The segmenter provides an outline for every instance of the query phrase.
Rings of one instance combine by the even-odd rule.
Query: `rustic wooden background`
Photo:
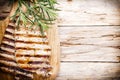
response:
[[[59,12],[58,23],[61,48],[61,63],[59,75],[58,75],[56,80],[120,80],[120,0],[58,0],[59,5],[57,6],[62,10],[60,11]]]
[[[58,21],[59,23],[59,29],[61,48],[61,66],[59,74],[56,80],[120,80],[120,0],[58,0],[60,5],[59,6],[60,9]]]

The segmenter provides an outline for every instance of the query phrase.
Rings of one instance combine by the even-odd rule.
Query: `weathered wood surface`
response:
[[[51,51],[51,62],[50,60],[51,65],[53,68],[52,72],[52,76],[48,79],[46,80],[54,80],[58,74],[60,66],[60,43],[58,33],[58,29],[57,24],[53,24],[55,25],[51,25],[51,27],[48,31],[48,33],[49,45],[50,45],[52,50]],[[38,78],[37,80],[39,80]],[[35,78],[35,80],[36,80],[36,79]],[[42,80],[42,79],[41,78],[41,80]],[[44,80],[44,79],[43,78],[43,80]]]
[[[59,12],[59,16],[58,21],[60,25],[120,25],[120,0],[69,0],[71,1],[67,0],[58,0],[58,1],[60,5],[58,7],[62,10],[60,11]]]
[[[5,26],[7,26],[9,20],[8,19],[4,19],[6,20],[0,21],[0,44],[3,37],[4,32],[6,28]]]
[[[76,63],[70,62],[72,63],[65,62],[67,63],[61,63],[61,70],[59,75],[56,80],[120,80],[120,63]]]
[[[61,55],[62,61],[103,61],[108,62],[106,61],[113,62],[120,62],[120,26],[104,26],[106,27],[100,26],[95,26],[87,27],[83,26],[85,27],[80,26],[82,27],[60,27],[59,29],[61,42],[62,56]]]
[[[61,50],[61,68],[59,76],[58,75],[57,80],[120,80],[120,26],[88,26],[70,27],[66,26],[68,27],[60,27],[59,30],[60,34]]]
[[[120,25],[120,0],[68,0],[58,0],[60,4],[59,7],[61,10],[59,13],[59,18],[58,18],[61,47],[61,66],[60,70],[59,75],[56,80],[120,80]]]

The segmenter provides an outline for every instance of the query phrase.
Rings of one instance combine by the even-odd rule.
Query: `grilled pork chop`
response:
[[[11,74],[15,76],[15,80],[33,80],[33,74],[37,74],[43,77],[49,77],[51,74],[52,66],[51,68],[50,61],[51,49],[49,45],[48,38],[47,40],[47,35],[45,32],[45,36],[42,36],[39,31],[39,27],[38,29],[33,26],[33,28],[31,29],[26,28],[28,27],[21,27],[21,25],[18,31],[15,27],[15,24],[12,22],[11,21],[6,29],[1,45],[0,50],[0,69],[4,72],[10,73]]]

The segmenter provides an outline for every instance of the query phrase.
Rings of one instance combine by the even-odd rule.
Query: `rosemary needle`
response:
[[[14,21],[16,20],[16,24],[18,27],[16,28],[19,28],[19,26],[21,23],[21,21],[24,26],[26,26],[29,22],[30,26],[27,28],[31,28],[33,25],[37,25],[35,26],[40,28],[40,31],[43,36],[44,35],[44,31],[48,29],[49,27],[48,28],[48,23],[51,24],[52,24],[52,23],[56,18],[57,16],[56,11],[59,10],[55,8],[54,5],[58,3],[57,2],[56,0],[17,0],[17,1],[18,5],[16,10],[14,14],[13,14],[11,18],[12,18],[13,22]],[[13,4],[16,0],[10,0],[11,2],[9,3]],[[26,11],[23,11],[23,5],[26,9]]]

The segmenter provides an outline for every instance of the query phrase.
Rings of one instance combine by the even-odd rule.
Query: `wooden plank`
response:
[[[57,12],[59,13],[59,17],[58,19],[59,25],[120,25],[120,0],[70,0],[72,1],[66,0],[58,0],[58,3],[61,5],[58,5],[58,8],[62,11]]]
[[[120,80],[120,63],[71,63],[73,62],[69,63],[65,62],[67,63],[61,63],[61,69],[59,75],[56,80]]]
[[[60,27],[59,30],[60,34],[60,38],[62,54],[61,59],[62,57],[61,61],[103,61],[108,62],[106,61],[111,62],[120,62],[120,52],[119,54],[120,50],[120,26],[108,26],[104,27],[100,26],[86,27],[88,26],[84,27],[86,26],[82,27]]]
[[[8,19],[7,17],[5,20],[0,21],[0,43],[1,45],[1,41],[3,37],[3,35],[4,33],[9,20]]]
[[[52,24],[48,31],[48,35],[49,43],[51,47],[52,51],[51,52],[51,66],[53,67],[52,74],[51,78],[47,79],[48,80],[54,80],[58,74],[60,66],[60,43],[59,39],[58,32],[57,24],[54,24],[53,26]],[[39,80],[39,79],[38,78],[38,80]],[[42,79],[41,78],[41,80],[42,80]]]

